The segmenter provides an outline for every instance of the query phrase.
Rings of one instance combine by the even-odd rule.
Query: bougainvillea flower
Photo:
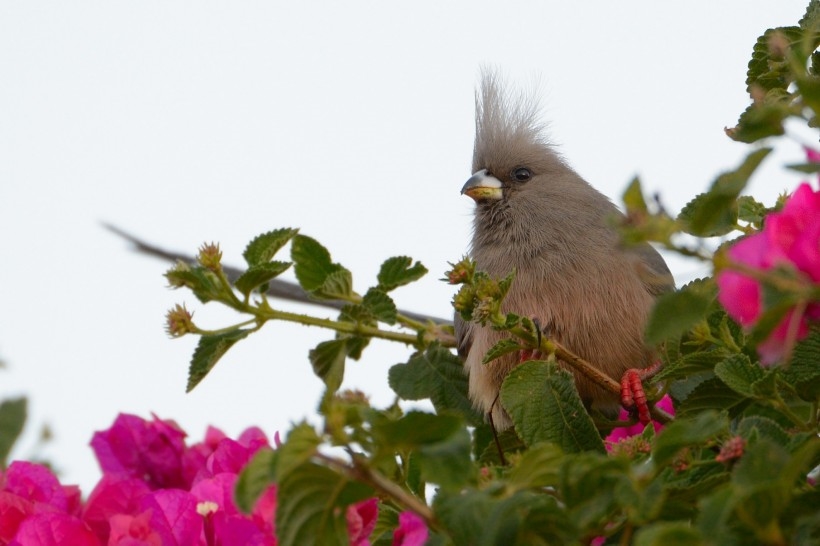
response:
[[[110,474],[103,476],[89,496],[83,512],[83,519],[89,526],[103,544],[108,544],[110,532],[110,519],[117,514],[135,516],[140,512],[142,498],[152,492],[144,480],[122,474],[116,475]]]
[[[185,482],[182,471],[182,457],[185,450],[184,438],[186,434],[172,422],[159,420],[155,415],[151,422],[134,415],[120,414],[109,429],[94,433],[91,444],[104,473],[123,473],[138,478],[144,479],[151,489],[168,488],[185,488]]]
[[[766,217],[762,231],[739,240],[727,250],[731,262],[764,272],[780,267],[793,273],[798,281],[807,285],[820,284],[820,191],[814,191],[809,184],[803,183],[788,199],[780,212],[770,214]],[[752,328],[766,310],[764,306],[763,289],[759,281],[731,267],[719,272],[716,279],[719,290],[718,298],[728,314],[746,329]],[[795,317],[796,307],[789,310],[765,340],[757,347],[763,364],[771,364],[783,358],[789,338],[793,335],[797,341],[808,334],[810,321],[820,319],[820,302],[807,302],[800,315]]]
[[[394,532],[392,546],[422,546],[426,543],[428,536],[428,530],[422,518],[414,513],[410,512],[402,512],[399,516],[399,526]]]
[[[351,546],[370,546],[369,538],[374,529],[378,515],[378,502],[376,498],[372,498],[353,505],[349,506],[346,512],[347,528]]]
[[[608,451],[611,451],[613,446],[623,440],[642,434],[646,426],[640,423],[625,427],[620,427],[613,429],[605,439],[605,445]],[[655,404],[658,408],[662,409],[671,415],[675,414],[673,403],[670,395],[665,395]],[[622,408],[619,415],[619,420],[628,420],[630,417],[628,412]],[[664,426],[657,421],[653,420],[652,423],[655,432],[660,431]]]
[[[63,512],[54,511],[34,514],[23,521],[9,546],[102,546],[102,544],[88,526],[80,519]]]

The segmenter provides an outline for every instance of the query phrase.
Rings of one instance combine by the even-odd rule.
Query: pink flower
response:
[[[427,540],[428,536],[428,530],[423,519],[414,513],[410,512],[402,512],[399,516],[399,526],[394,532],[392,546],[423,546]]]
[[[807,284],[820,284],[820,191],[814,191],[808,183],[802,183],[787,201],[780,212],[770,214],[766,217],[763,230],[736,242],[728,251],[728,256],[733,262],[762,271],[783,268],[793,271],[801,282]],[[754,326],[764,312],[763,289],[758,281],[738,271],[728,268],[719,272],[716,279],[719,288],[718,299],[730,315],[741,325],[748,329]],[[795,333],[798,340],[808,335],[810,321],[820,319],[820,302],[809,302],[800,316],[794,316],[796,309],[791,309],[758,348],[762,364],[772,364],[783,357],[793,321],[795,321]]]
[[[351,546],[370,546],[369,538],[375,526],[378,514],[378,502],[376,498],[372,498],[353,505],[349,506],[346,513],[347,527]]]
[[[102,546],[94,534],[80,519],[62,512],[47,512],[32,515],[22,522],[9,546]]]
[[[612,451],[613,447],[620,442],[641,434],[642,434],[646,427],[641,423],[637,423],[626,427],[620,427],[613,429],[605,439],[605,445],[608,451]],[[657,407],[674,416],[675,412],[671,397],[665,394],[656,404]],[[628,420],[630,416],[626,409],[621,409],[619,416],[619,420]],[[660,422],[652,420],[652,425],[656,433],[664,427]]]
[[[108,430],[95,433],[90,444],[93,448],[104,473],[122,473],[132,477],[144,479],[151,489],[166,488],[187,488],[182,471],[182,457],[185,450],[184,438],[185,434],[177,425],[170,421],[163,421],[154,416],[153,421],[147,421],[135,415],[120,414]]]

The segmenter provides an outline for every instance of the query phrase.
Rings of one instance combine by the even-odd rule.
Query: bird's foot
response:
[[[621,382],[621,403],[623,407],[629,410],[636,410],[639,421],[643,424],[647,424],[651,421],[650,411],[645,392],[642,383],[643,380],[650,378],[660,371],[662,363],[660,360],[645,368],[641,369],[632,368],[627,370],[622,377]]]

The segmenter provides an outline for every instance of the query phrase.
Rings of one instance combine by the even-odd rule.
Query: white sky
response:
[[[746,105],[745,71],[753,43],[766,27],[797,23],[806,0],[757,1],[737,0],[678,2],[548,2],[70,2],[6,1],[0,5],[0,354],[9,369],[0,372],[0,399],[23,393],[30,397],[30,423],[16,457],[30,456],[39,426],[49,424],[57,437],[39,454],[53,461],[67,483],[80,483],[86,495],[100,475],[88,443],[94,430],[108,427],[119,411],[176,419],[196,442],[210,423],[232,434],[257,424],[271,434],[313,413],[322,389],[306,358],[307,351],[331,333],[277,323],[237,345],[191,395],[183,392],[195,339],[169,340],[163,332],[163,314],[176,302],[186,302],[205,326],[225,326],[234,315],[204,308],[188,293],[168,291],[162,276],[167,264],[131,253],[125,244],[99,226],[104,220],[171,249],[192,252],[204,241],[220,241],[227,263],[240,264],[245,243],[260,232],[288,225],[316,238],[355,274],[356,286],[364,291],[386,257],[405,254],[420,260],[432,271],[423,281],[394,293],[401,307],[449,317],[452,289],[437,279],[468,247],[472,201],[458,193],[469,174],[473,133],[473,90],[480,64],[495,65],[520,87],[539,81],[553,137],[570,163],[589,181],[616,201],[635,173],[675,212],[722,171],[734,167],[749,149],[723,136]],[[377,405],[390,403],[386,369],[410,355],[406,348],[375,342],[361,362],[349,362],[346,386],[363,388]],[[785,142],[753,185],[753,193],[769,202],[800,179],[785,174],[778,165],[803,159],[797,145]],[[681,281],[705,273],[677,260],[671,266]]]

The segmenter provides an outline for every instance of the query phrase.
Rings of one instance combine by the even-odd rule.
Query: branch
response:
[[[320,300],[311,299],[309,295],[297,284],[279,279],[274,279],[269,282],[268,296],[290,301],[340,310],[347,302]],[[193,263],[197,260],[192,256],[167,250],[142,240],[135,236],[111,224],[103,222],[102,226],[132,244],[137,252],[165,260],[174,263],[180,261],[187,263]],[[442,325],[452,325],[453,320],[402,310],[397,312],[412,320],[425,323],[430,321]],[[239,268],[228,266],[223,266],[223,270],[232,284],[242,272]]]

